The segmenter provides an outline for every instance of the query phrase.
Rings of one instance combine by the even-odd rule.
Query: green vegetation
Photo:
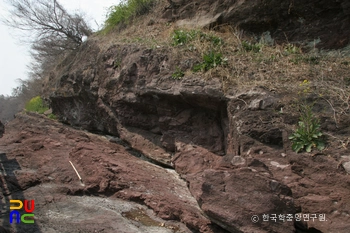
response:
[[[194,72],[203,71],[207,71],[218,66],[226,64],[226,60],[221,53],[218,53],[211,51],[208,53],[204,54],[203,58],[203,62],[194,66],[193,69]]]
[[[298,123],[298,127],[296,130],[289,138],[292,142],[292,149],[297,153],[301,150],[305,149],[306,152],[311,152],[314,147],[320,150],[324,150],[325,146],[320,128],[320,124],[319,119],[315,118],[312,112],[312,106],[308,104],[301,104],[300,107],[301,117],[300,115],[300,120]]]
[[[242,46],[244,50],[248,52],[252,52],[256,53],[260,52],[262,48],[262,44],[258,43],[253,43],[246,41],[242,41]]]
[[[36,112],[40,114],[42,114],[49,109],[44,103],[41,97],[39,96],[37,96],[33,98],[25,105],[25,109],[28,111],[32,112]]]
[[[296,130],[289,138],[292,142],[292,148],[297,154],[300,150],[304,150],[307,152],[311,152],[314,147],[320,150],[323,150],[325,146],[322,137],[323,134],[321,133],[319,120],[314,115],[312,111],[312,105],[302,102],[299,104],[300,120],[298,123],[298,126]],[[311,84],[309,80],[305,79],[299,86],[300,90],[298,91],[298,95],[302,97],[306,97],[311,91]]]
[[[200,31],[198,32],[200,40],[203,41],[207,41],[211,43],[211,44],[215,46],[219,46],[223,44],[223,40],[221,38],[211,34],[207,34]]]
[[[52,113],[48,115],[48,118],[55,120],[57,119],[56,115]]]
[[[44,102],[40,96],[37,96],[33,98],[25,105],[25,110],[31,112],[35,112],[41,114],[42,114],[48,110],[49,110],[49,108]],[[55,115],[52,113],[48,115],[48,118],[53,119],[57,119],[56,115]]]
[[[105,26],[103,30],[106,34],[108,32],[116,26],[121,24],[125,24],[129,22],[132,18],[148,13],[150,11],[154,4],[154,0],[124,0],[118,5],[110,7],[109,12],[107,15],[107,18],[105,22]]]
[[[41,114],[42,114],[48,110],[49,110],[49,108],[44,102],[40,96],[37,96],[33,98],[25,105],[25,110],[31,112],[35,112]],[[57,119],[56,115],[52,113],[51,112],[48,116],[48,118],[53,119],[53,120]]]
[[[179,67],[176,67],[176,71],[172,74],[172,78],[175,79],[182,79],[180,78],[184,77],[185,74],[184,73]]]
[[[172,45],[175,46],[187,44],[189,42],[195,39],[196,37],[197,31],[193,30],[189,31],[179,30],[174,30],[172,37],[173,42]]]
[[[322,134],[320,128],[320,124],[319,119],[315,117],[312,111],[312,105],[299,100],[301,104],[299,104],[299,112],[301,113],[299,123],[298,121],[298,126],[296,130],[289,138],[292,142],[292,149],[297,153],[301,150],[306,150],[306,152],[310,152],[315,147],[320,150],[323,150],[325,146],[322,138]],[[305,97],[312,92],[310,86],[311,84],[309,80],[306,79],[298,85],[300,89],[297,94],[301,97]]]
[[[174,30],[172,37],[172,45],[175,46],[189,45],[187,48],[191,51],[195,50],[196,46],[194,44],[198,45],[197,47],[204,53],[203,58],[203,62],[198,64],[194,65],[193,70],[195,72],[204,71],[204,72],[216,67],[222,65],[226,63],[226,59],[224,59],[221,52],[216,52],[223,44],[223,40],[219,37],[214,35],[205,33],[200,30]],[[182,71],[180,72],[178,71],[173,74],[173,78],[176,77],[180,77]],[[206,52],[209,50],[211,52]]]
[[[298,47],[292,44],[287,44],[284,49],[284,51],[285,51],[287,55],[292,54],[299,54],[301,53],[301,49]]]

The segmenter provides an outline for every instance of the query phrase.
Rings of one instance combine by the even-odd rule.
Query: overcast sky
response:
[[[29,45],[21,45],[17,38],[14,36],[14,30],[0,23],[0,74],[0,95],[11,95],[12,89],[18,86],[17,79],[27,79],[27,67],[30,63],[30,59],[28,49]],[[97,29],[99,25],[103,24],[107,10],[110,6],[119,4],[120,0],[58,0],[69,12],[73,12],[76,10],[80,10],[86,13],[88,21],[93,28]],[[6,16],[6,7],[5,0],[0,0],[0,13],[1,17]]]

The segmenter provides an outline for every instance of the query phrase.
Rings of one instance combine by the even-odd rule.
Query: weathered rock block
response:
[[[268,175],[264,171],[260,172],[249,167],[243,167],[235,169],[223,167],[223,158],[212,153],[201,147],[195,147],[178,143],[177,146],[178,152],[174,158],[174,163],[176,170],[188,182],[191,193],[195,197],[204,213],[214,222],[223,228],[231,232],[294,232],[293,222],[282,222],[276,223],[272,221],[262,221],[263,215],[280,214],[284,215],[296,213],[296,209],[290,188],[274,180]],[[261,220],[255,223],[251,221],[253,216],[258,216]]]

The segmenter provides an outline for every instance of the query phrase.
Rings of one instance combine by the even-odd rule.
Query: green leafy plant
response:
[[[306,152],[311,152],[314,147],[322,151],[325,147],[324,141],[322,138],[322,133],[320,129],[320,124],[319,120],[313,115],[312,110],[312,106],[308,104],[301,104],[300,107],[301,116],[300,117],[300,121],[298,122],[298,126],[296,130],[289,138],[292,142],[292,149],[297,153],[300,151],[305,149]]]
[[[37,96],[33,98],[25,105],[25,109],[28,111],[32,112],[36,112],[40,114],[42,114],[49,109],[44,103],[41,97],[39,96]]]
[[[214,35],[204,33],[200,31],[198,31],[197,34],[199,37],[201,41],[208,41],[213,44],[211,45],[218,46],[223,44],[223,40],[221,38]]]
[[[48,115],[48,119],[49,118],[53,120],[56,120],[57,118],[58,117],[54,114],[52,113]]]
[[[134,17],[146,14],[147,13],[151,10],[153,6],[155,1],[153,0],[123,0],[119,5],[113,6],[109,8],[109,10],[103,31],[107,33],[108,32],[117,25],[121,24],[126,23],[132,19]]]
[[[179,67],[176,67],[176,71],[172,74],[172,78],[175,79],[182,79],[180,78],[184,77],[185,74],[184,73]]]
[[[287,54],[299,54],[301,53],[301,49],[298,47],[292,44],[288,44],[284,47],[286,48],[284,49]]]
[[[174,46],[183,45],[195,39],[197,32],[194,30],[189,31],[179,30],[174,30],[172,37],[173,42],[172,45]]]
[[[217,53],[212,51],[208,52],[210,53],[204,54],[203,58],[203,62],[194,66],[193,69],[194,72],[203,71],[207,71],[218,66],[223,65],[226,63],[226,60],[221,53]]]
[[[249,52],[253,51],[252,52],[256,53],[260,52],[262,48],[262,44],[256,43],[251,43],[247,41],[242,41],[241,46],[242,44],[243,49],[248,52]]]

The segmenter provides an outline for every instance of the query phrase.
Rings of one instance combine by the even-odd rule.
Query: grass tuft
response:
[[[246,41],[242,41],[242,46],[244,50],[248,52],[252,52],[256,53],[260,52],[262,48],[262,44],[258,43],[253,43]]]
[[[113,6],[109,8],[109,12],[107,14],[107,19],[106,19],[104,28],[102,31],[105,33],[107,33],[117,26],[129,23],[129,21],[133,19],[132,18],[146,14],[151,10],[153,6],[155,1],[153,0],[123,0],[119,5]]]
[[[179,67],[176,67],[176,71],[172,74],[172,78],[176,80],[179,80],[186,75],[184,73]]]

